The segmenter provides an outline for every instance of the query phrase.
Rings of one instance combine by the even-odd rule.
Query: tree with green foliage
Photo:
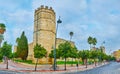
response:
[[[0,60],[4,59],[3,58],[3,56],[4,55],[0,54]],[[0,50],[1,50],[1,49],[0,48]],[[0,51],[0,53],[1,53],[1,52]]]
[[[107,57],[105,53],[101,52],[100,48],[98,51],[97,49],[98,55],[97,53],[99,61],[100,62],[102,63],[104,59],[105,61]]]
[[[56,50],[56,58],[59,59],[61,54],[59,50],[57,48]],[[50,58],[54,58],[54,50],[51,50],[51,53],[49,55]]]
[[[107,55],[105,53],[101,53],[101,57],[102,61],[107,60]]]
[[[84,61],[85,57],[84,59],[84,53],[81,51],[78,52],[78,57],[80,60],[80,57],[84,65]]]
[[[109,60],[108,58],[107,61],[115,61],[116,59],[114,56],[108,55]]]
[[[58,58],[59,59],[61,55],[61,54],[60,50],[56,49],[56,60],[57,61]],[[54,58],[54,50],[51,50],[51,53],[49,55],[50,58]],[[57,62],[56,61],[56,64],[57,67]]]
[[[96,60],[98,57],[98,51],[94,50],[92,51],[90,51],[90,58],[93,59],[94,59],[95,67],[96,65]]]
[[[16,52],[13,53],[13,58],[17,58],[18,56]]]
[[[34,57],[37,58],[36,64],[35,67],[35,72],[37,68],[38,59],[40,59],[46,56],[47,52],[45,48],[38,44],[37,43],[34,47]]]
[[[87,61],[90,56],[89,57],[90,53],[89,55],[89,50],[82,50],[84,51],[79,51],[78,56],[79,54],[79,58],[80,56],[84,65],[85,64],[86,66],[87,69],[87,63],[89,61]],[[85,60],[85,63],[84,62]]]
[[[87,69],[87,65],[89,56],[89,50],[83,50],[85,61],[86,67]]]
[[[19,39],[18,37],[16,40],[17,44],[17,52],[16,52],[19,58],[23,59],[21,60],[26,60],[28,55],[28,41],[26,36],[25,35],[24,31],[23,31]]]
[[[6,69],[8,69],[8,58],[11,58],[12,52],[12,45],[7,43],[6,40],[3,44],[3,45],[0,49],[1,56],[0,54],[0,56],[4,57],[2,56],[6,57],[5,61],[7,62],[6,65]]]
[[[60,44],[58,47],[58,48],[61,52],[61,57],[65,59],[65,71],[66,69],[66,60],[69,56],[70,58],[70,52],[71,48],[72,48],[70,43],[68,42],[67,42]]]
[[[90,36],[89,35],[87,42],[88,40],[88,44],[90,44],[90,48],[91,50],[92,39],[94,39]]]
[[[16,52],[12,53],[13,62],[14,60],[14,58],[18,58],[18,56]]]
[[[2,46],[0,51],[2,55],[7,57],[10,58],[12,53],[12,45],[7,43],[6,40],[3,44],[3,46]]]
[[[73,58],[77,58],[78,54],[77,56],[77,51],[78,51],[76,47],[75,46],[71,48],[70,51],[70,57],[72,58],[72,62],[71,66],[73,66]]]

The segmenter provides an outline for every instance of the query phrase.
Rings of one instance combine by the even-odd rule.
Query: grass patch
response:
[[[33,61],[31,60],[19,60],[17,59],[13,61],[18,62],[20,62],[30,64],[35,64],[31,62]]]
[[[16,59],[13,61],[18,62],[30,64],[34,64],[33,65],[36,63],[32,63],[32,60],[24,60]],[[74,62],[70,61],[66,61],[66,63],[67,64],[78,64],[78,61],[72,61]],[[63,61],[57,61],[57,64],[60,65],[61,65],[65,64],[65,62]],[[88,64],[93,64],[95,62],[91,61],[88,61]],[[79,64],[83,65],[83,62],[81,61],[80,60]],[[43,64],[37,63],[39,64],[37,65],[45,65]],[[1,63],[3,61],[1,60],[0,60]]]
[[[66,61],[66,64],[78,64],[78,61],[72,61],[74,62],[70,61]],[[57,64],[60,65],[65,64],[65,62],[63,61],[57,61]],[[88,64],[93,64],[95,62],[91,61],[88,61]],[[84,64],[81,60],[79,63],[79,64],[83,65]]]
[[[67,64],[78,64],[78,62],[76,61],[71,62],[73,61],[66,61],[66,65]],[[63,61],[57,61],[57,65],[58,64],[60,65],[65,64],[65,62]],[[79,62],[79,64],[84,64],[81,62]]]
[[[32,60],[26,60],[16,59],[13,61],[18,62],[29,64],[35,65],[36,63],[33,63]],[[44,65],[46,64],[37,63],[39,65]]]

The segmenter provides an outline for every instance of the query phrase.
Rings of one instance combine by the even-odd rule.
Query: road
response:
[[[23,74],[23,73],[10,71],[4,71],[0,70],[0,74]]]
[[[78,71],[75,73],[68,73],[71,74],[120,74],[120,63],[115,62],[111,62],[110,64],[102,66],[102,67],[95,68],[90,70],[82,71]]]

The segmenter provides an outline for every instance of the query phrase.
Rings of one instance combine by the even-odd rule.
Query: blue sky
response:
[[[69,40],[69,32],[73,30],[74,34],[72,41],[74,41],[79,50],[88,49],[89,49],[89,44],[87,43],[87,39],[89,36],[96,37],[98,41],[97,45],[95,46],[99,47],[103,41],[107,42],[105,43],[106,51],[107,53],[120,49],[120,26],[120,0],[0,0],[0,22],[6,24],[7,29],[4,35],[4,41],[8,41],[10,43],[14,46],[16,44],[15,42],[17,37],[19,37],[24,30],[28,39],[29,43],[33,41],[33,32],[34,10],[41,6],[41,5],[50,6],[55,10],[56,14],[56,18],[57,20],[60,15],[61,17],[62,22],[63,23],[59,24],[58,35],[59,38],[63,38]]]

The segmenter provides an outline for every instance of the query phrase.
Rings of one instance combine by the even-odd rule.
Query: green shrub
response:
[[[4,59],[3,58],[2,54],[0,54],[0,60]]]
[[[74,62],[70,61],[66,61],[66,63],[67,64],[78,64],[78,61],[72,61]],[[57,61],[58,62],[56,63],[60,65],[65,63],[64,61]],[[81,62],[79,62],[79,64],[84,64]]]
[[[3,61],[1,60],[0,60],[1,63]]]
[[[32,61],[33,60],[17,60],[19,59],[13,61],[20,62],[29,64],[33,64]]]

